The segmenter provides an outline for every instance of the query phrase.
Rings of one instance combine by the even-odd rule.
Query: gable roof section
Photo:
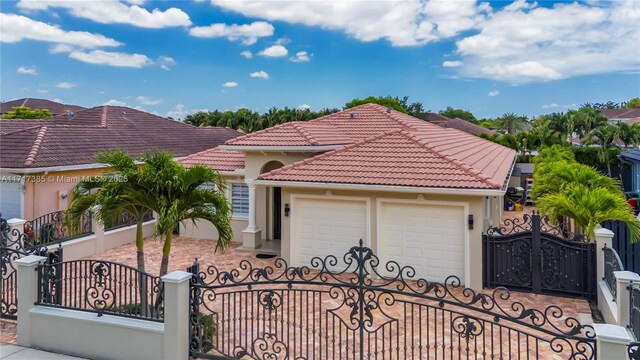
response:
[[[289,122],[253,133],[244,135],[233,139],[226,142],[226,145],[255,146],[312,146],[335,145],[341,145],[353,143],[352,139],[341,132],[333,126],[323,124],[307,122]]]
[[[60,115],[40,120],[28,120],[22,124],[19,120],[0,120],[0,154],[0,167],[13,169],[50,167],[91,164],[95,162],[95,155],[99,152],[118,149],[125,151],[134,156],[140,156],[147,152],[159,150],[170,152],[179,157],[188,155],[215,147],[241,134],[233,129],[210,127],[196,127],[141,111],[124,107],[108,106],[101,106],[77,112],[74,116]]]
[[[490,135],[495,133],[495,131],[491,130],[470,122],[457,118],[453,118],[455,119],[450,119],[444,122],[438,123],[439,126],[446,128],[451,128],[466,132],[474,135],[478,135],[485,134]]]
[[[218,147],[216,148],[210,149],[190,155],[178,161],[186,166],[197,165],[203,165],[219,171],[232,171],[245,169],[245,154],[241,152],[225,150]]]
[[[459,131],[438,128],[430,133],[394,130],[369,139],[292,164],[259,176],[259,180],[378,185],[396,186],[408,186],[438,188],[491,189],[504,189],[515,159],[515,151]],[[465,137],[467,141],[463,146],[456,146]],[[469,141],[468,137],[473,137],[475,141]]]
[[[23,98],[0,103],[0,115],[11,111],[15,107],[28,107],[32,109],[47,109],[54,115],[63,114],[82,110],[86,109],[80,105],[64,104],[46,99],[28,98]]]
[[[603,115],[610,119],[627,119],[636,118],[640,117],[640,109],[631,109],[625,108],[627,109],[602,109],[601,111]]]

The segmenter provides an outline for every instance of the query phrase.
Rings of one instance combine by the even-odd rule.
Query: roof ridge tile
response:
[[[46,134],[47,128],[47,126],[42,126],[40,130],[37,135],[33,145],[30,151],[24,164],[25,167],[31,167],[40,149],[42,143]]]
[[[107,111],[108,107],[109,106],[105,105],[102,112],[101,118],[101,122],[100,127],[107,127]]]
[[[320,145],[320,143],[308,132],[303,127],[301,123],[295,123],[291,126],[302,136],[312,145]]]

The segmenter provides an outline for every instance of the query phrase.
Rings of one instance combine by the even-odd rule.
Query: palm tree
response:
[[[593,138],[595,138],[595,142],[600,146],[599,151],[599,155],[601,159],[607,166],[608,175],[611,176],[611,166],[610,162],[609,149],[612,147],[619,136],[618,129],[616,126],[607,123],[594,129],[591,133]]]
[[[192,221],[195,225],[196,220],[202,219],[208,221],[216,227],[219,235],[215,252],[222,251],[230,247],[233,236],[230,221],[231,210],[223,191],[226,187],[226,183],[218,173],[211,169],[198,165],[188,168],[173,161],[172,155],[165,153],[158,153],[143,158],[144,166],[142,176],[146,184],[150,184],[151,191],[157,198],[157,206],[154,210],[159,214],[156,223],[156,233],[164,238],[160,271],[160,277],[167,273],[174,228],[183,221]],[[215,185],[215,189],[209,189],[206,185]]]
[[[640,124],[636,123],[630,125],[622,121],[615,123],[617,129],[617,133],[620,141],[624,144],[624,147],[636,147],[640,142]]]
[[[72,225],[79,224],[79,220],[83,213],[92,208],[98,206],[97,219],[104,224],[109,224],[125,211],[136,217],[136,239],[137,267],[140,271],[145,272],[144,244],[143,233],[143,216],[156,207],[156,199],[145,184],[141,180],[141,171],[136,163],[127,153],[120,151],[111,152],[98,154],[96,162],[109,165],[109,173],[102,176],[80,181],[74,188],[67,212],[67,222]],[[146,292],[147,288],[146,277],[140,277],[139,290],[143,315],[147,313]]]
[[[604,176],[595,169],[586,165],[580,164],[574,161],[570,161],[552,161],[541,167],[536,166],[535,175],[535,185],[532,190],[531,194],[534,199],[550,194],[561,193],[566,185],[575,183],[582,184],[590,188],[603,188],[613,193],[619,192],[622,186],[617,180],[610,177]]]
[[[600,110],[589,107],[584,107],[576,111],[573,111],[572,113],[576,120],[577,125],[577,129],[580,133],[582,138],[586,144],[590,144],[593,140],[592,135],[593,130],[608,124],[608,119],[602,114]]]
[[[596,227],[603,221],[612,220],[619,220],[625,223],[629,228],[631,241],[636,242],[640,236],[640,223],[630,210],[621,191],[613,192],[608,189],[600,187],[590,187],[585,184],[577,183],[572,183],[564,187],[561,192],[546,195],[538,199],[537,203],[540,207],[542,213],[549,215],[552,221],[556,221],[561,216],[573,219],[576,226],[576,232],[587,236],[588,239],[594,239]]]
[[[508,134],[513,135],[518,131],[522,131],[524,126],[527,122],[527,118],[523,116],[519,116],[513,113],[507,113],[495,119],[494,123],[497,130],[504,131]]]

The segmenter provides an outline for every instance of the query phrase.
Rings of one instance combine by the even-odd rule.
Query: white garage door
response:
[[[22,192],[20,189],[20,182],[0,181],[0,213],[2,213],[2,217],[7,220],[13,218],[22,218],[21,205]]]
[[[312,258],[317,256],[323,258],[329,255],[335,255],[339,261],[337,268],[344,268],[342,260],[344,254],[362,239],[367,243],[367,205],[365,201],[344,200],[333,198],[329,199],[307,198],[297,198],[292,208],[293,229],[291,239],[291,261],[293,266],[309,265]]]
[[[381,207],[379,232],[378,236],[379,248],[378,252],[382,265],[391,260],[396,261],[402,266],[412,266],[416,271],[416,276],[432,281],[444,281],[448,275],[457,275],[464,283],[465,265],[465,233],[464,208],[460,206],[448,206],[428,204],[408,203],[392,203],[382,202]]]

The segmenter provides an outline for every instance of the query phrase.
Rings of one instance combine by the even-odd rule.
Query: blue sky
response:
[[[370,95],[406,95],[434,112],[450,105],[470,110],[479,117],[495,117],[509,111],[533,116],[574,107],[586,102],[623,101],[640,95],[640,1],[599,2],[493,2],[425,0],[328,2],[324,1],[101,1],[67,2],[40,0],[1,1],[0,68],[2,100],[26,97],[41,97],[88,106],[122,104],[178,119],[195,110],[248,108],[261,112],[270,107],[339,107],[352,98]]]

